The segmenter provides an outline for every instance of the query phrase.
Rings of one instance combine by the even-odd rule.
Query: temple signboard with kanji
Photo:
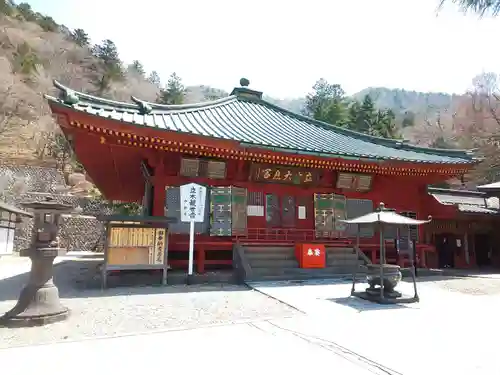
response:
[[[162,105],[133,98],[131,103],[121,103],[74,91],[56,82],[61,94],[57,97],[47,96],[50,108],[88,175],[107,199],[129,202],[143,202],[145,213],[154,217],[172,218],[168,228],[168,263],[174,269],[187,269],[190,223],[181,220],[184,210],[181,186],[192,183],[207,187],[200,203],[205,208],[194,225],[195,241],[195,263],[198,274],[206,270],[233,267],[235,244],[257,244],[264,247],[295,246],[299,238],[306,244],[332,245],[339,241],[349,243],[357,231],[341,221],[371,212],[381,201],[397,212],[413,212],[419,219],[430,214],[425,202],[426,186],[466,174],[478,161],[470,151],[433,149],[409,144],[401,140],[383,139],[351,131],[296,114],[265,101],[261,92],[237,86],[229,96],[211,102],[180,105]],[[372,229],[360,229],[364,245],[375,246],[380,242]]]
[[[318,171],[310,169],[311,170],[290,167],[258,164],[252,164],[251,180],[258,182],[280,183],[284,184],[305,185],[309,185],[317,183],[318,179]]]

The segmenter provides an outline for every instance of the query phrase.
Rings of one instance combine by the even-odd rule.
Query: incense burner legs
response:
[[[384,298],[397,298],[401,297],[401,293],[397,292],[395,289],[402,277],[399,266],[386,264],[381,265],[379,264],[371,264],[367,266],[367,281],[369,286],[366,290],[366,294],[374,296],[380,296],[380,287],[383,282],[384,290]],[[381,283],[380,267],[383,267],[383,280]]]

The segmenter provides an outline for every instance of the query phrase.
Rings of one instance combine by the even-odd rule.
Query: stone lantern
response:
[[[57,287],[53,284],[53,262],[57,256],[65,255],[67,250],[61,247],[58,235],[61,222],[61,214],[72,213],[72,206],[55,202],[52,197],[47,197],[43,202],[25,202],[20,204],[25,208],[33,210],[34,220],[33,233],[30,248],[21,250],[20,256],[30,257],[32,263],[28,283],[21,292],[16,306],[0,318],[0,325],[11,326],[29,326],[42,325],[66,319],[70,310],[61,304]]]

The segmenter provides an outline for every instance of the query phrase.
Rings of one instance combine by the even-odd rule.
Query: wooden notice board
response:
[[[146,217],[138,216],[130,218],[118,215],[100,216],[100,220],[105,221],[106,227],[105,249],[104,250],[105,260],[102,269],[102,283],[103,287],[107,287],[107,273],[111,271],[132,270],[140,270],[157,269],[163,271],[162,284],[167,284],[168,227],[170,223],[174,223],[175,219],[163,217]]]

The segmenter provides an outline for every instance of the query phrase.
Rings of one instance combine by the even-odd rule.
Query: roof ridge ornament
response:
[[[151,105],[147,102],[139,99],[134,96],[131,96],[131,100],[139,106],[139,110],[142,115],[150,114],[151,113],[153,109]]]
[[[248,87],[250,83],[249,79],[242,77],[239,82],[240,83],[240,87],[235,87],[230,94],[230,95],[234,95],[240,98],[244,98],[261,100],[262,98],[263,93],[259,91],[253,90],[249,88]]]
[[[74,105],[78,103],[79,101],[79,97],[76,91],[73,90],[63,85],[56,80],[53,80],[53,82],[54,86],[60,90],[60,93],[59,97],[64,103],[65,104],[70,105]]]
[[[246,78],[242,77],[244,78],[241,78],[239,82],[240,82],[240,86],[243,87],[248,87],[250,83],[250,81]]]

